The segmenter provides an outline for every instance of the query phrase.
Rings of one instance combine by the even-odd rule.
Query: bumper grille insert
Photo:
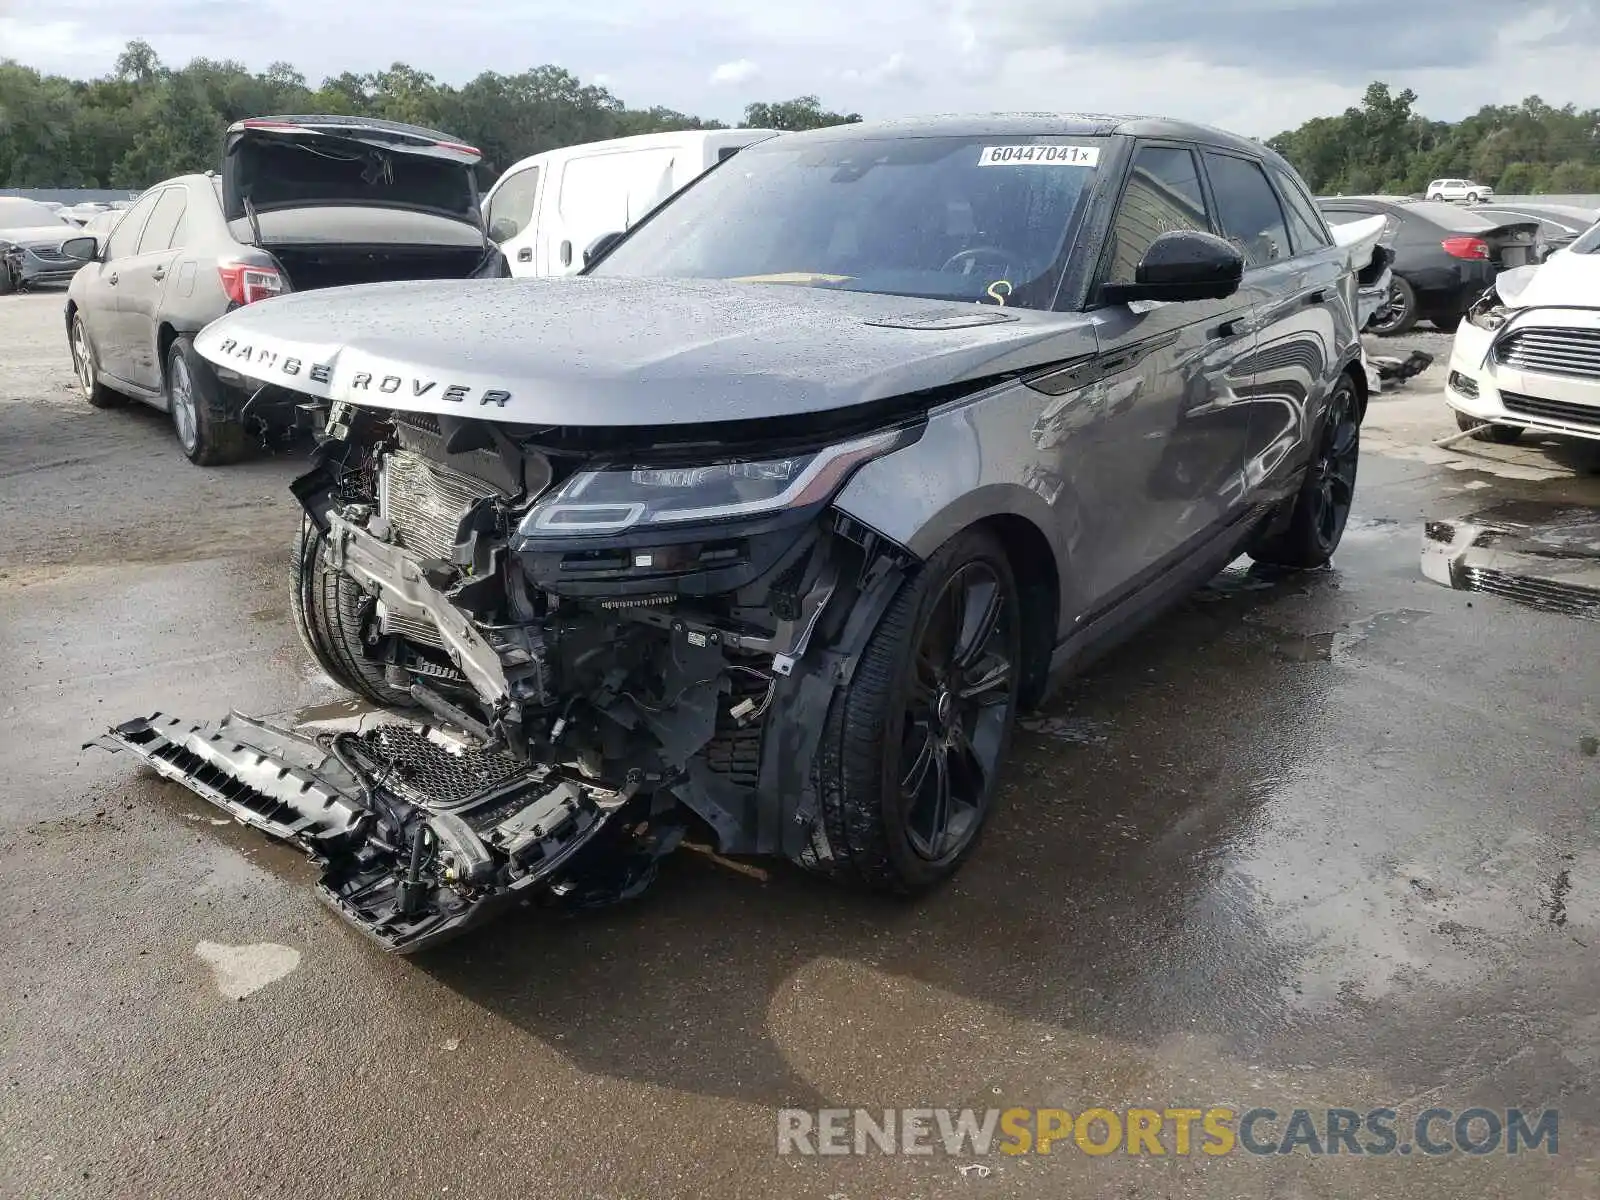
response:
[[[1559,327],[1531,327],[1514,332],[1498,345],[1495,354],[1497,361],[1514,369],[1600,380],[1600,329],[1593,330]]]

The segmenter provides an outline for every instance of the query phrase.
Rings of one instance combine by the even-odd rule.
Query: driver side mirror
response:
[[[1195,231],[1174,231],[1159,235],[1150,245],[1137,265],[1134,283],[1107,283],[1101,287],[1101,298],[1109,304],[1123,304],[1135,301],[1183,301],[1227,298],[1238,290],[1244,270],[1244,257],[1233,244],[1212,234]]]
[[[613,231],[601,235],[592,241],[583,253],[583,265],[586,267],[610,251],[625,235],[623,231]]]
[[[504,243],[517,235],[520,231],[520,227],[514,219],[507,217],[500,217],[493,220],[488,229],[488,237],[497,244]]]
[[[59,249],[64,256],[80,262],[94,261],[99,255],[99,239],[93,236],[79,236],[67,239],[62,243]]]

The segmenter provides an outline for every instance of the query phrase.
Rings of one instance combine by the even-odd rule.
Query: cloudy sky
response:
[[[871,117],[934,112],[1015,109],[1159,113],[1216,123],[1248,134],[1268,134],[1353,103],[1374,77],[1416,90],[1421,111],[1442,120],[1537,93],[1550,102],[1600,108],[1600,76],[1592,57],[1600,39],[1600,0],[996,0],[803,0],[790,6],[743,0],[490,0],[453,4],[427,0],[0,0],[0,54],[52,72],[88,77],[105,73],[126,40],[143,36],[169,64],[198,55],[237,59],[258,70],[274,59],[291,60],[314,83],[330,73],[379,70],[398,59],[456,84],[487,68],[508,73],[551,61],[606,86],[632,106],[662,104],[707,116],[737,118],[746,102],[814,92],[830,107]]]

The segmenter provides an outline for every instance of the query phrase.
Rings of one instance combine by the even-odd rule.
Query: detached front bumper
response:
[[[1588,439],[1600,439],[1600,310],[1596,309],[1532,309],[1520,311],[1499,330],[1490,331],[1464,320],[1455,336],[1445,390],[1445,402],[1455,411],[1486,422],[1524,426]],[[1595,352],[1561,349],[1569,344],[1580,348],[1592,338]],[[1514,352],[1517,345],[1542,348],[1537,352]]]
[[[300,847],[324,867],[317,894],[327,905],[386,950],[406,955],[455,937],[520,898],[538,892],[559,896],[579,886],[573,862],[631,796],[566,777],[558,769],[483,750],[445,730],[390,718],[366,732],[300,730],[234,713],[217,723],[190,721],[160,713],[121,724],[89,745],[134,754],[163,776],[178,782],[240,822]]]

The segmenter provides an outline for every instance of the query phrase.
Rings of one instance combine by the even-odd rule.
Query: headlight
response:
[[[1495,331],[1501,328],[1510,317],[1511,311],[1498,303],[1492,301],[1481,301],[1469,310],[1467,318],[1471,324],[1487,331]]]
[[[892,429],[809,453],[756,461],[742,461],[683,467],[621,467],[579,472],[533,506],[522,520],[518,532],[524,536],[587,536],[620,533],[679,523],[749,517],[826,502],[858,466],[905,443],[907,432]]]

